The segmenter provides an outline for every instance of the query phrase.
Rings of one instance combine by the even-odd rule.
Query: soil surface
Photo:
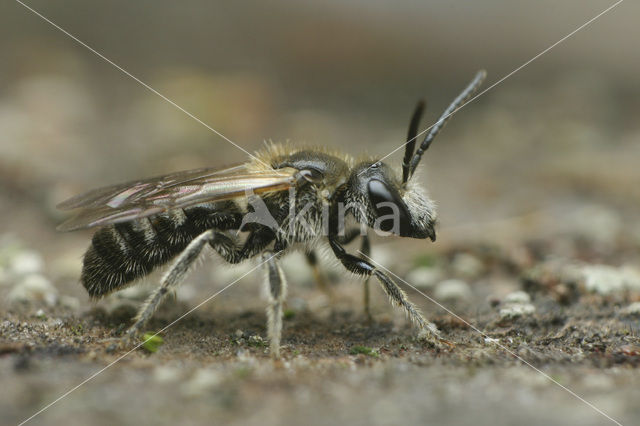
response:
[[[116,347],[117,336],[128,326],[145,291],[135,288],[93,306],[54,295],[56,303],[46,304],[47,291],[37,293],[45,299],[16,305],[2,313],[0,352],[0,401],[4,424],[20,422],[49,404],[55,403],[32,420],[32,424],[171,424],[184,421],[187,412],[190,425],[209,422],[233,424],[392,424],[402,423],[500,424],[610,424],[606,416],[630,425],[639,414],[640,316],[638,277],[634,271],[602,266],[594,271],[579,263],[598,254],[586,242],[568,238],[559,246],[577,255],[569,264],[555,258],[557,247],[538,240],[521,246],[503,247],[472,244],[417,256],[399,270],[421,293],[403,284],[408,294],[425,311],[451,345],[437,348],[420,339],[398,310],[388,305],[380,289],[371,281],[373,319],[369,321],[362,311],[362,282],[337,274],[338,267],[328,269],[332,283],[329,296],[315,288],[309,272],[302,271],[300,255],[284,265],[289,274],[306,277],[298,283],[292,281],[283,334],[282,360],[270,359],[265,338],[264,300],[259,297],[260,273],[250,274],[190,314],[189,310],[224,286],[223,282],[207,288],[206,266],[193,274],[176,298],[165,303],[146,328],[150,331],[162,330],[163,342],[154,353],[144,347],[128,352]],[[391,261],[394,243],[376,250],[378,257]],[[434,295],[454,316],[429,301]],[[228,272],[229,282],[249,269]],[[434,273],[447,276],[446,281],[432,280]]]

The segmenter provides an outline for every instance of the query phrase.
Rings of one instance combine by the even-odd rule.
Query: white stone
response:
[[[482,262],[476,257],[470,254],[466,253],[459,253],[453,258],[451,266],[456,274],[468,278],[472,278],[476,277],[482,273],[484,266]]]
[[[504,299],[504,303],[511,304],[526,304],[531,302],[531,298],[530,298],[529,294],[523,291],[518,291],[508,294]]]
[[[43,302],[50,306],[54,306],[57,301],[57,290],[47,278],[38,274],[32,274],[25,277],[12,288],[7,297],[9,303],[29,303],[42,301]]]
[[[622,314],[633,315],[640,315],[640,302],[634,302],[621,310]]]
[[[441,282],[436,288],[434,292],[434,297],[439,300],[447,300],[466,299],[470,298],[471,294],[471,290],[468,284],[462,280],[454,279],[449,279]]]
[[[627,290],[640,291],[640,274],[637,269],[630,267],[625,267],[619,268],[606,265],[589,265],[581,268],[582,277],[587,291],[594,292],[603,295],[608,295],[622,292]]]
[[[442,278],[443,274],[439,268],[434,267],[430,267],[422,266],[424,267],[419,267],[412,270],[406,275],[406,281],[410,284],[418,288],[425,289],[430,289],[434,287]]]
[[[535,306],[531,304],[514,304],[501,309],[499,313],[502,319],[508,319],[517,318],[523,316],[532,315],[535,311]]]
[[[42,257],[38,252],[31,250],[22,250],[15,255],[11,261],[9,267],[10,272],[15,276],[21,276],[38,273],[43,269],[44,263]]]

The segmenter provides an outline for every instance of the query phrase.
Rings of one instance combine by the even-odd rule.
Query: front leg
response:
[[[369,276],[374,275],[380,283],[383,289],[390,299],[392,303],[396,304],[404,309],[406,313],[414,324],[431,334],[434,339],[430,339],[432,343],[437,344],[435,340],[441,340],[439,332],[435,325],[427,320],[413,303],[409,301],[406,295],[391,278],[368,261],[348,253],[344,249],[335,238],[330,237],[329,240],[331,247],[335,255],[348,270],[359,275]]]

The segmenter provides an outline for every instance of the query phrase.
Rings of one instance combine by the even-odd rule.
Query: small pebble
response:
[[[531,304],[514,304],[501,309],[500,308],[499,314],[501,319],[511,319],[534,314],[535,312],[535,306]]]
[[[508,294],[504,299],[504,303],[511,304],[526,304],[531,302],[531,298],[530,298],[529,294],[523,291],[518,291]]]
[[[609,295],[623,292],[627,290],[640,291],[640,274],[636,269],[629,267],[618,268],[606,265],[588,265],[580,269],[587,291],[597,293],[603,295]]]
[[[622,313],[628,315],[640,315],[640,302],[634,302],[621,310]]]
[[[451,264],[453,271],[458,275],[467,278],[474,278],[480,275],[484,271],[484,266],[482,262],[476,257],[470,254],[466,253],[457,253],[453,259]]]
[[[25,277],[12,288],[7,297],[9,303],[23,303],[44,302],[49,306],[54,306],[57,301],[57,290],[47,278],[38,274],[32,274]]]
[[[410,284],[418,288],[423,289],[431,289],[442,279],[443,275],[442,271],[438,268],[434,267],[429,267],[423,266],[412,270],[408,273],[406,277],[406,281]]]
[[[31,250],[23,250],[15,255],[15,257],[11,260],[8,270],[15,276],[21,276],[38,273],[43,269],[44,263],[42,257],[38,252]]]
[[[468,284],[461,280],[455,279],[451,279],[440,282],[434,292],[435,299],[444,300],[449,300],[466,299],[470,298],[471,294],[471,290]]]

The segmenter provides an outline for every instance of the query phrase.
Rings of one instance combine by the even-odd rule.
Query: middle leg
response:
[[[319,266],[318,261],[318,257],[316,251],[312,250],[305,253],[306,259],[309,266],[311,267],[313,276],[316,283],[321,292],[325,294],[328,298],[331,304],[336,300],[335,295],[327,280],[326,275],[322,271]]]
[[[368,234],[359,228],[354,228],[347,231],[344,236],[338,239],[340,244],[348,244],[359,236],[361,236],[360,245],[360,251],[366,256],[370,256],[371,250],[370,240]],[[363,284],[363,297],[364,313],[367,320],[370,324],[372,321],[372,317],[370,309],[370,291],[369,278],[368,275]]]
[[[367,277],[364,282],[363,285],[364,290],[363,294],[364,312],[366,317],[369,322],[372,322],[372,317],[370,309],[370,294],[369,277]],[[366,256],[370,256],[371,250],[370,241],[368,235],[362,235],[360,251]]]
[[[269,300],[269,304],[267,308],[267,332],[270,343],[270,352],[273,358],[280,358],[280,344],[282,328],[283,306],[287,291],[287,284],[280,266],[277,261],[278,255],[268,251],[263,254],[263,262],[265,262],[266,276],[265,283]]]

